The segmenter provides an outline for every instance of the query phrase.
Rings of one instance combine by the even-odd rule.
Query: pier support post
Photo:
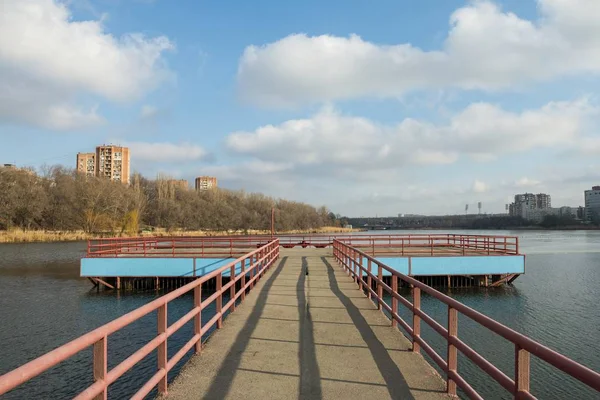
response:
[[[107,337],[105,336],[93,345],[93,374],[95,382],[102,380],[103,382],[106,378],[107,372]],[[107,400],[107,387],[105,386],[103,391],[94,398],[94,400]]]
[[[216,311],[219,315],[220,314],[218,319],[217,322],[217,329],[221,329],[222,327],[223,320],[222,315],[222,301],[223,297],[222,288],[222,273],[219,273],[216,278],[216,290],[219,294],[217,298],[216,299]]]
[[[167,358],[167,339],[166,336],[164,340],[158,347],[158,369],[164,369],[165,371],[164,377],[159,380],[158,384],[158,392],[162,394],[166,394],[167,392]],[[158,335],[166,333],[167,329],[167,305],[166,303],[158,309],[158,320],[157,318]]]
[[[235,263],[230,269],[230,282],[234,282],[233,283],[230,288],[230,300],[234,299],[235,295],[236,284],[235,279]],[[235,301],[233,301],[231,307],[231,312],[235,311],[236,308]]]
[[[241,271],[242,275],[241,280],[241,287],[242,291],[241,296],[241,300],[243,301],[245,300],[246,288],[246,271],[245,267],[246,261],[244,258],[241,262]]]
[[[382,309],[383,295],[383,284],[382,286],[383,280],[382,269],[381,265],[378,265],[378,275],[377,292],[378,300],[377,307],[380,311]]]
[[[420,305],[421,301],[420,296],[420,287],[413,287],[412,292],[413,290],[413,342],[412,351],[416,353],[420,353],[420,345],[415,338],[420,338],[420,324],[421,320],[420,316],[415,313],[415,310],[420,310]]]
[[[370,258],[368,261],[368,267],[367,284],[370,290],[366,293],[368,293],[368,298],[371,299],[372,297],[371,291],[372,289],[372,276],[371,278],[372,270],[372,262]]]
[[[515,344],[515,399],[521,398],[520,394],[523,392],[529,392],[530,388],[530,353],[522,348],[517,344]]]
[[[194,307],[200,309],[194,318],[194,335],[201,335],[201,331],[202,324],[201,319],[202,318],[201,313],[201,304],[202,300],[201,295],[201,284],[200,284],[194,288]],[[201,336],[198,340],[195,345],[195,353],[197,354],[201,352],[202,344],[202,340]]]
[[[362,270],[363,261],[363,257],[361,254],[359,257],[359,262],[357,270],[358,273],[359,287],[360,290],[363,291],[363,278],[362,280],[363,275]]]
[[[451,337],[456,338],[458,334],[458,314],[457,310],[449,306],[448,309],[448,332],[449,338]],[[457,348],[448,341],[447,352],[447,360],[448,370],[456,373],[458,364],[457,363],[458,357]],[[452,396],[456,396],[457,385],[455,381],[451,379],[447,375],[447,393]]]
[[[399,278],[395,275],[392,274],[391,280],[392,286],[392,292],[393,292],[391,300],[392,306],[392,327],[396,328],[397,326],[397,321],[395,316],[398,312],[398,301],[396,297],[395,296],[398,292],[398,280]]]

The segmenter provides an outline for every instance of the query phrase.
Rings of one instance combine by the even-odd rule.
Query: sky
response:
[[[104,142],[130,146],[132,170],[151,178],[160,174],[191,180],[200,175],[216,175],[221,187],[306,202],[349,216],[392,216],[400,214],[453,214],[476,209],[479,201],[483,212],[500,214],[516,192],[550,193],[553,206],[583,206],[583,191],[600,182],[598,155],[600,151],[600,0],[426,0],[332,1],[76,0],[0,0],[0,162],[35,167],[57,164],[75,168],[76,152],[88,152]]]

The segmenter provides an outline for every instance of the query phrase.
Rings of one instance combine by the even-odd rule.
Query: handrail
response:
[[[361,248],[368,246],[372,253],[399,255],[404,255],[405,251],[426,255],[475,255],[479,254],[494,255],[519,255],[518,237],[512,236],[469,235],[457,234],[400,234],[378,235],[352,234],[314,234],[312,235],[277,235],[282,246],[305,246],[330,247],[336,239]],[[234,256],[244,249],[262,245],[271,239],[265,235],[239,236],[199,236],[165,237],[161,238],[149,237],[94,239],[88,241],[87,257],[116,257],[121,256],[150,257],[203,257]]]
[[[446,374],[447,392],[452,395],[456,395],[456,386],[460,387],[471,398],[482,398],[458,372],[457,351],[459,351],[517,398],[535,398],[529,391],[530,353],[594,389],[600,392],[600,373],[590,369],[506,326],[415,279],[400,273],[359,249],[355,248],[340,240],[334,240],[334,257],[353,278],[361,290],[366,290],[369,297],[375,301],[379,309],[384,308],[390,313],[393,326],[401,325],[408,334],[413,343],[413,352],[419,353],[421,347]],[[458,338],[457,330],[458,322],[458,312],[509,341],[515,345],[515,376],[513,380],[478,353]],[[448,306],[448,326],[444,327],[420,309],[420,296],[421,290]],[[445,361],[420,335],[420,324],[421,320],[427,324],[448,342],[448,355]],[[413,287],[413,302],[411,303],[397,292],[399,278]],[[398,302],[410,310],[413,317],[413,327],[400,317],[397,311]],[[383,270],[392,274],[392,288],[383,282]],[[383,289],[392,296],[391,306],[383,301]],[[373,264],[377,265],[377,275],[371,271]],[[377,287],[375,291],[371,286],[371,282]],[[366,259],[367,267],[363,266]],[[363,282],[366,275],[367,283]]]
[[[5,374],[0,377],[0,396],[85,349],[93,345],[93,373],[95,382],[76,397],[76,399],[92,399],[99,395],[106,399],[107,387],[115,381],[154,350],[158,348],[158,362],[157,371],[133,397],[143,399],[157,384],[159,393],[167,393],[167,374],[193,346],[198,354],[202,346],[202,336],[216,324],[218,329],[222,328],[223,317],[227,310],[235,311],[237,298],[245,299],[246,290],[251,290],[258,279],[272,266],[279,256],[279,240],[275,239],[262,246],[238,258],[224,266],[185,285],[161,297],[75,339]],[[154,311],[158,311],[158,329],[157,336],[118,365],[108,371],[108,336]],[[194,292],[194,307],[179,320],[168,326],[167,321],[167,303],[193,290]],[[171,359],[167,361],[167,339],[193,318],[194,320],[194,335]],[[216,277],[216,292],[207,299],[202,300],[202,284]],[[216,315],[203,325],[201,319],[201,313],[211,302],[216,302]],[[230,281],[223,286],[223,272],[229,272]],[[230,300],[223,306],[223,293],[229,293]],[[241,287],[236,292],[236,283],[241,280]]]

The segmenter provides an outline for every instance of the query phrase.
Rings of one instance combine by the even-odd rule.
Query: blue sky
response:
[[[399,213],[461,213],[466,203],[482,201],[486,212],[502,212],[511,195],[526,191],[551,193],[554,206],[583,204],[583,190],[600,182],[596,157],[600,148],[598,133],[598,98],[600,62],[600,1],[588,0],[379,1],[375,4],[361,1],[225,2],[144,0],[5,0],[0,9],[0,161],[37,167],[58,163],[73,167],[76,153],[109,142],[131,146],[132,169],[152,178],[159,173],[192,180],[196,175],[217,175],[221,187],[254,191],[328,207],[344,215],[395,215]]]

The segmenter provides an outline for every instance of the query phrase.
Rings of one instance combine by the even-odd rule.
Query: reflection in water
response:
[[[525,275],[518,278],[513,287],[453,289],[447,294],[481,312],[596,370],[600,370],[600,310],[597,306],[600,301],[600,232],[591,231],[569,232],[543,231],[455,231],[454,233],[520,235],[521,251],[527,254]],[[161,293],[95,292],[87,280],[79,278],[79,260],[85,252],[85,243],[58,243],[54,244],[0,244],[0,365],[0,374],[4,373],[156,298]],[[58,399],[70,397],[92,383],[91,364],[91,351],[87,350],[17,390],[3,397],[7,399],[30,398]],[[462,316],[459,320],[459,337],[509,375],[513,376],[513,347],[506,341]],[[581,399],[592,398],[598,395],[542,362],[532,359],[532,390],[539,398],[550,399],[577,398]],[[156,334],[156,314],[151,314],[109,338],[110,368],[123,360]],[[110,397],[127,398],[155,371],[156,359],[154,354],[110,387]],[[459,369],[486,398],[512,398],[505,391],[463,356],[459,356]],[[423,294],[422,308],[442,324],[447,324],[447,310],[443,303]],[[169,305],[169,323],[175,321],[191,308],[191,297],[187,296]],[[444,358],[446,353],[445,341],[423,323],[423,335]],[[190,323],[168,341],[170,356],[192,335]],[[400,306],[400,314],[410,322],[410,313]],[[205,310],[202,320],[208,320],[212,310]],[[387,230],[383,234],[395,233]]]

